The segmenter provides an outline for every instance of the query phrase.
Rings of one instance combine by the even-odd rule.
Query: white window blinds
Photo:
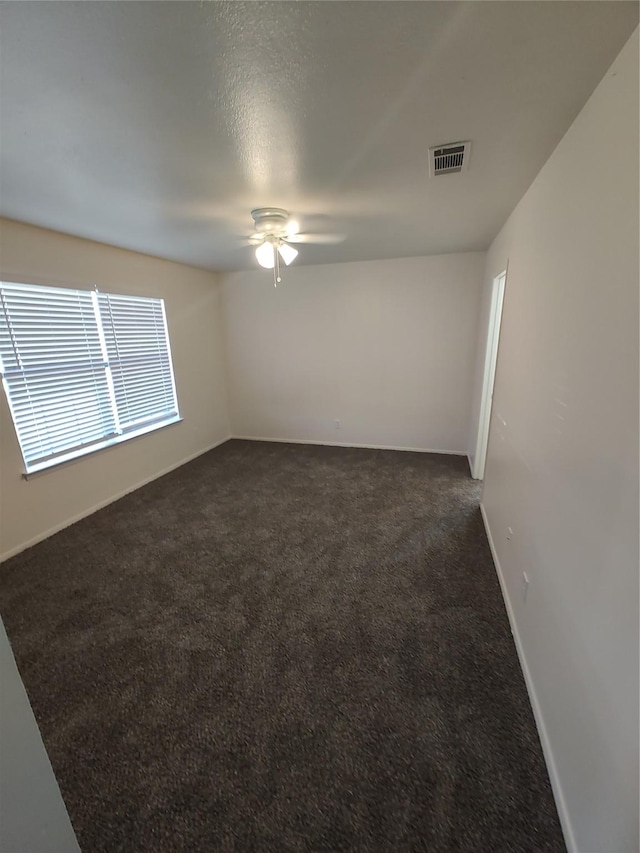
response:
[[[159,299],[126,296],[100,293],[98,297],[108,361],[112,376],[115,400],[120,428],[124,431],[158,420],[178,415],[163,301]]]
[[[4,282],[0,284],[0,370],[27,471],[33,471],[178,419],[178,412],[163,300]]]

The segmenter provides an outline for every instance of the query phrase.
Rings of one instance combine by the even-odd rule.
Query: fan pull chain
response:
[[[280,270],[280,264],[278,248],[278,243],[274,247],[275,262],[274,267],[274,287],[277,287],[277,283],[281,283]]]

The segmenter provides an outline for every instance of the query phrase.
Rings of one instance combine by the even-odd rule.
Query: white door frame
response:
[[[506,269],[493,279],[484,368],[482,391],[474,469],[472,475],[474,479],[484,479],[484,474],[489,436],[493,395],[498,351],[500,330],[504,298],[507,271]]]

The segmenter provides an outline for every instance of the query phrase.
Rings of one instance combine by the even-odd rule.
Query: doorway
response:
[[[507,271],[505,270],[498,275],[493,280],[484,368],[477,443],[476,450],[474,468],[472,475],[474,479],[482,480],[484,476],[490,426],[491,414],[501,323]]]

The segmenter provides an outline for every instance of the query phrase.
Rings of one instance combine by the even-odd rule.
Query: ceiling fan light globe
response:
[[[287,266],[291,264],[298,254],[298,250],[294,248],[286,243],[280,243],[278,247],[278,251],[280,255],[284,262]]]
[[[274,246],[269,242],[265,241],[255,249],[255,255],[258,262],[263,268],[272,269],[275,264],[275,255]]]

